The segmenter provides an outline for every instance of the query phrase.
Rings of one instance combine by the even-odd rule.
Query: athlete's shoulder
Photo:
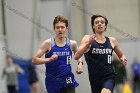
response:
[[[109,37],[111,44],[113,48],[116,46],[118,46],[118,40],[117,42],[116,38],[112,37]]]
[[[46,41],[45,39],[41,45],[41,48],[45,49],[43,48],[47,49],[46,48],[48,49],[50,47],[51,43],[51,39],[46,39]]]
[[[114,37],[107,37],[111,40],[109,41],[114,41],[112,42],[116,41],[116,38]]]

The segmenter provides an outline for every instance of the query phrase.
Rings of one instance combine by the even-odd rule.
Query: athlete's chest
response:
[[[111,45],[107,43],[101,44],[100,44],[96,42],[94,42],[91,46],[90,52],[93,54],[112,54],[113,49],[112,49]]]
[[[72,52],[69,46],[59,47],[55,46],[53,47],[52,48],[51,53],[53,54],[57,54],[59,56],[68,56],[72,55]]]

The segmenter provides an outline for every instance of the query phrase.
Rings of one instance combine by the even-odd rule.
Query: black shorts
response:
[[[35,67],[36,66],[31,65],[30,64],[28,68],[29,72],[29,84],[31,85],[36,82],[38,81],[37,73]]]
[[[60,93],[75,93],[75,86],[71,86],[63,88],[60,89]]]
[[[91,87],[92,93],[101,93],[101,91],[103,88],[107,88],[108,89],[113,93],[114,88],[115,84],[115,79],[114,78],[110,78],[105,80],[101,81],[103,80],[97,81],[90,81],[91,85]]]
[[[7,85],[8,93],[17,93],[17,90],[16,85]]]

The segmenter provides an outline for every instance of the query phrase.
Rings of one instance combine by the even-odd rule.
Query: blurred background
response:
[[[126,68],[127,76],[127,80],[129,80],[130,89],[134,89],[134,93],[140,93],[139,88],[140,90],[140,83],[136,84],[137,89],[134,86],[134,78],[133,80],[135,74],[133,72],[135,67],[132,65],[137,62],[133,62],[137,60],[138,65],[140,61],[140,0],[118,0],[120,1],[114,0],[58,0],[0,0],[0,75],[2,75],[3,68],[6,64],[5,60],[6,52],[14,57],[14,62],[18,64],[26,71],[25,65],[29,66],[30,61],[42,42],[46,39],[51,38],[54,34],[53,27],[53,23],[54,17],[58,15],[62,15],[69,19],[69,27],[68,38],[76,40],[79,45],[82,38],[85,34],[92,34],[92,31],[90,23],[90,19],[93,14],[101,14],[105,15],[108,19],[109,23],[107,28],[106,35],[115,37],[118,41],[122,49],[128,60]],[[84,73],[80,75],[76,75],[75,71],[76,71],[77,62],[73,60],[72,67],[75,74],[76,80],[79,82],[80,86],[76,88],[76,93],[91,93],[90,88],[87,69],[87,65],[84,63]],[[40,83],[41,93],[46,93],[45,84],[45,69],[44,65],[38,65],[40,66],[35,66],[38,78]],[[1,78],[0,79],[0,93],[7,93],[6,84],[6,80]],[[25,89],[22,90],[30,90],[27,92],[20,91],[19,93],[31,93],[31,90],[29,88],[28,82]],[[25,78],[28,80],[28,77]],[[140,68],[140,66],[137,67]]]

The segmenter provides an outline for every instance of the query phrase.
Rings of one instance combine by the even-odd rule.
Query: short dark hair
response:
[[[94,22],[95,19],[99,17],[101,17],[105,19],[105,24],[107,27],[108,22],[107,18],[105,16],[98,14],[96,14],[92,16],[91,19],[91,26],[94,33],[95,33],[95,29],[93,28]]]
[[[65,23],[66,27],[68,27],[68,21],[64,16],[58,15],[60,16],[56,16],[53,22],[53,26],[55,30],[55,24],[59,22],[61,22]]]

